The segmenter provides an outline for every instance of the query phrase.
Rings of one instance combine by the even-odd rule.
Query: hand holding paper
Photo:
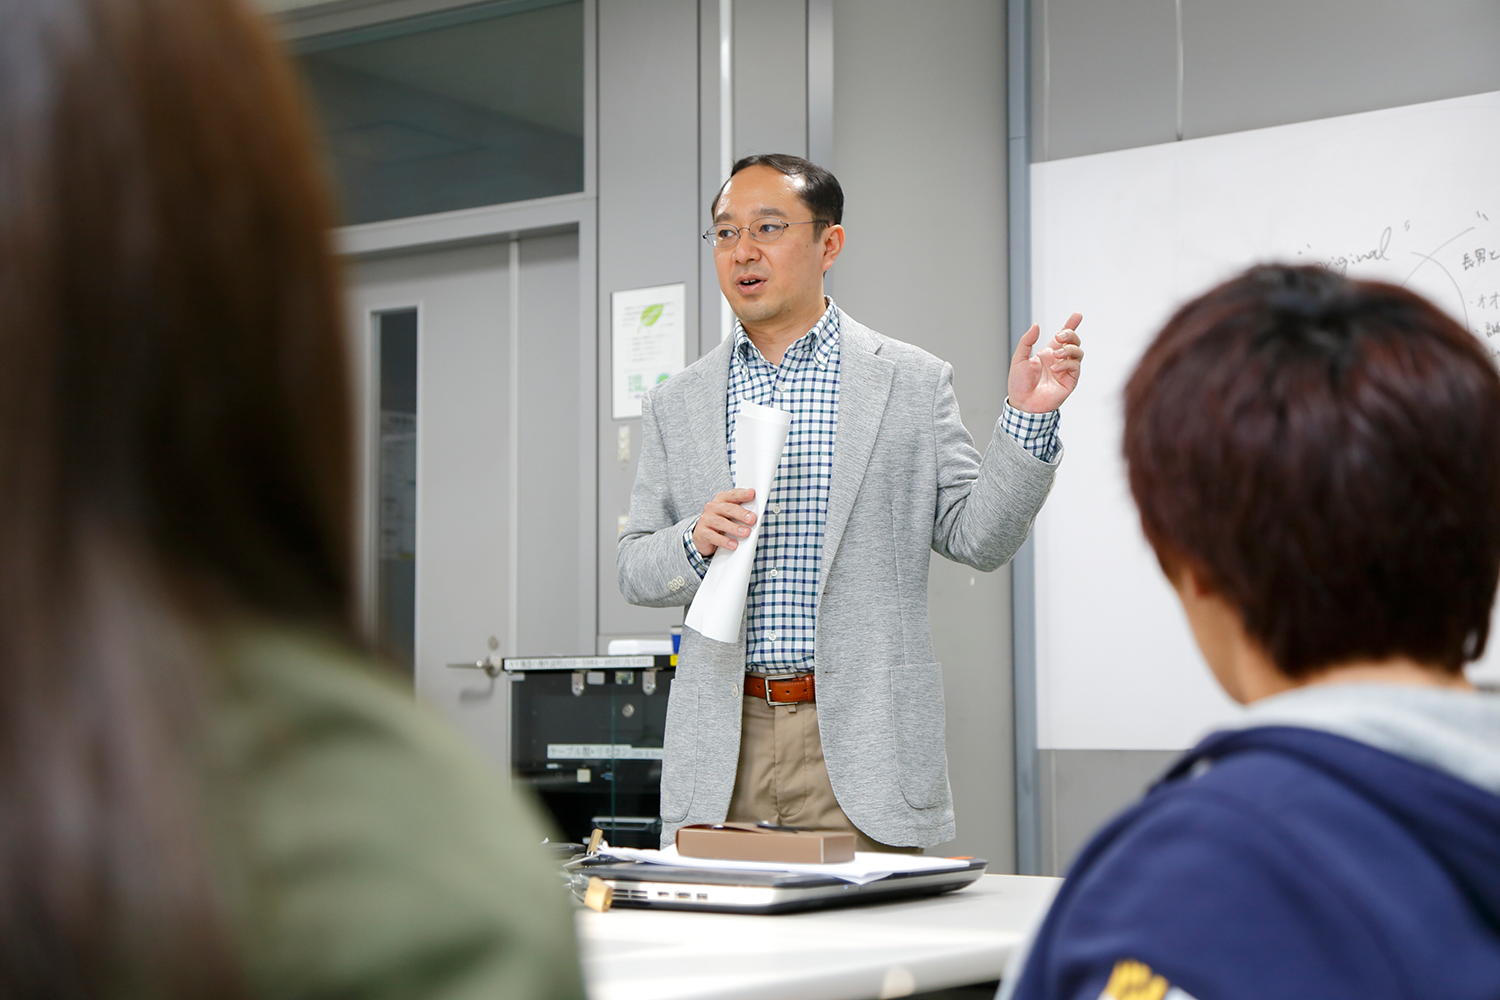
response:
[[[708,558],[721,547],[732,551],[748,536],[757,516],[745,505],[754,501],[754,490],[737,488],[718,493],[705,506],[692,531],[693,543],[702,557]]]
[[[736,487],[754,489],[754,498],[749,504],[755,520],[750,532],[735,549],[719,548],[686,616],[685,625],[716,641],[731,643],[738,638],[766,500],[775,477],[790,426],[790,413],[752,403],[743,403],[737,413],[735,431]]]

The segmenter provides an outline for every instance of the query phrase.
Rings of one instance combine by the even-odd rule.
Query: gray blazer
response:
[[[879,843],[928,847],[954,839],[955,826],[945,749],[942,675],[932,653],[927,605],[929,550],[987,572],[1006,563],[1026,538],[1053,481],[1057,462],[1040,462],[998,426],[983,461],[960,419],[950,365],[911,345],[882,336],[841,314],[841,363],[838,419],[820,573],[814,644],[819,726],[832,789],[851,822]],[[727,386],[732,338],[648,394],[642,403],[643,440],[627,525],[618,542],[617,563],[620,592],[633,604],[658,607],[690,604],[700,582],[686,555],[682,536],[715,493],[732,488],[726,442]],[[664,844],[682,824],[724,821],[738,761],[745,651],[743,627],[737,643],[719,643],[685,627],[668,709],[661,800]]]

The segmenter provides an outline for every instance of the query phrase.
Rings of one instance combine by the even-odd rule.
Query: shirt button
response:
[[[769,570],[769,577],[775,578],[779,575],[779,571],[776,567]]]
[[[777,638],[776,634],[773,632],[768,634],[767,639],[771,642],[776,642]]]
[[[779,514],[781,510],[779,503],[774,503],[770,505],[770,509],[773,514]]]
[[[731,683],[729,687],[731,697],[734,698],[739,696],[739,689],[737,684]]]

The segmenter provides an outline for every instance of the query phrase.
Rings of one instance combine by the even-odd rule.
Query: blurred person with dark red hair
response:
[[[1229,695],[1249,707],[1237,724],[1207,737],[1083,850],[1028,950],[1015,958],[1002,997],[1227,1000],[1273,997],[1479,1000],[1500,994],[1500,697],[1473,689],[1462,668],[1485,650],[1500,564],[1500,378],[1476,338],[1426,301],[1395,286],[1351,280],[1324,269],[1263,266],[1252,269],[1181,308],[1146,352],[1125,390],[1125,458],[1144,529],[1214,676]]]
[[[0,996],[74,998],[583,997],[569,909],[556,876],[537,852],[540,823],[463,745],[363,654],[353,626],[351,445],[339,284],[329,241],[333,220],[296,83],[260,16],[241,0],[4,0],[0,8]]]

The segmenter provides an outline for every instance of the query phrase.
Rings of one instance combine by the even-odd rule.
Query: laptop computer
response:
[[[580,872],[599,877],[613,889],[613,906],[621,907],[765,914],[786,913],[934,895],[955,891],[977,880],[986,870],[987,860],[971,859],[958,868],[896,873],[861,884],[828,875],[785,872],[726,870],[681,867],[641,862],[604,861],[583,865]]]

